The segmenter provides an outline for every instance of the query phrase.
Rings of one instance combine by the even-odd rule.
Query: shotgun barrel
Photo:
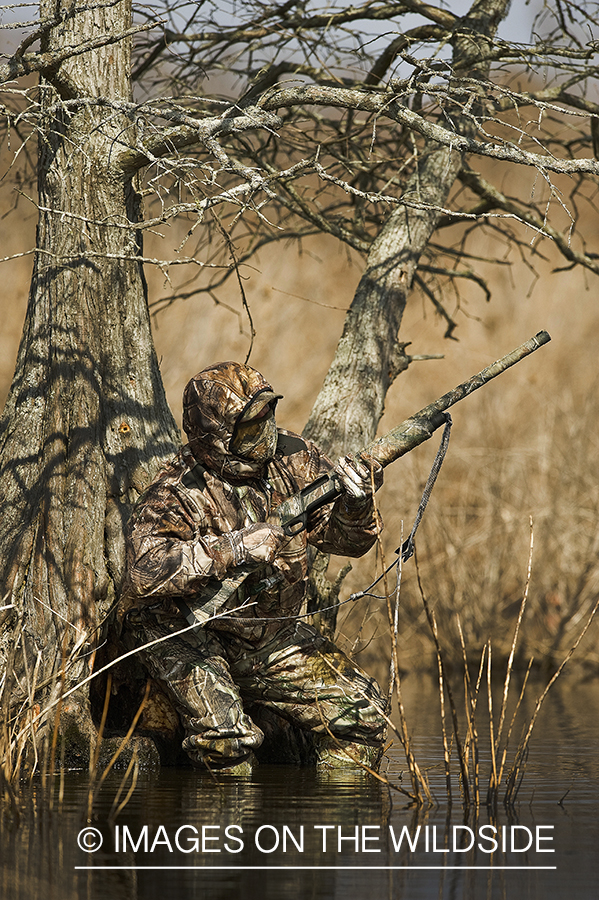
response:
[[[449,408],[551,340],[550,335],[545,331],[541,331],[515,349],[425,407],[380,438],[375,440],[362,450],[359,455],[367,459],[373,459],[384,467],[400,457],[431,437],[435,430],[445,422],[444,412]]]

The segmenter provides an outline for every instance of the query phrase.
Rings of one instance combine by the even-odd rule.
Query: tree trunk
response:
[[[422,204],[422,208],[403,206],[390,214],[371,248],[366,265],[345,320],[343,332],[333,361],[303,433],[316,442],[332,456],[356,452],[372,440],[383,412],[386,394],[397,375],[408,367],[409,360],[404,351],[405,345],[398,342],[398,334],[419,259],[435,228],[439,216],[438,207],[443,207],[462,164],[461,155],[445,147],[439,147],[429,152],[406,188],[406,196]]]
[[[35,698],[39,709],[90,673],[104,618],[118,593],[123,567],[123,526],[132,503],[164,458],[170,456],[178,441],[177,429],[166,401],[152,341],[138,235],[134,227],[140,216],[140,198],[133,185],[112,165],[122,134],[130,141],[134,123],[112,109],[79,102],[97,96],[113,101],[130,100],[130,40],[124,40],[68,60],[40,81],[40,99],[44,115],[39,140],[39,217],[36,253],[26,318],[13,382],[0,425],[0,475],[4,508],[0,526],[0,581],[4,605],[12,604],[1,623],[4,667],[10,658],[2,703],[14,707],[33,694],[33,683],[46,686]],[[44,50],[53,53],[87,35],[120,34],[131,24],[131,2],[125,1],[76,13],[65,4],[42,3],[42,19],[57,14],[61,21],[47,33]],[[62,707],[63,719],[85,739],[92,733],[86,689],[72,695]],[[39,739],[54,721],[54,709],[35,726]]]
[[[449,192],[461,167],[461,155],[444,147],[430,151],[405,192],[423,203],[423,208],[403,207],[390,214],[373,245],[344,324],[344,329],[333,360],[304,431],[305,435],[316,442],[333,460],[345,453],[356,453],[373,439],[384,408],[386,394],[397,375],[408,367],[409,361],[397,336],[420,256],[429,241],[439,216],[435,208],[444,206]],[[331,585],[326,576],[326,557],[317,553],[312,566],[308,596],[308,611],[313,613],[313,621],[331,639],[336,630],[337,608],[342,572]]]
[[[407,200],[423,204],[417,208],[406,205],[390,214],[372,245],[364,272],[349,309],[335,356],[303,433],[334,458],[344,453],[355,453],[374,438],[383,411],[386,394],[397,375],[408,367],[409,361],[397,336],[420,257],[434,231],[442,208],[446,207],[449,194],[462,165],[462,155],[451,148],[436,145],[429,139],[423,159],[403,192]],[[485,54],[488,43],[508,10],[510,0],[477,0],[459,25],[454,41],[453,68],[463,78],[469,73],[481,78],[489,68]],[[324,567],[321,563],[314,568],[308,607],[312,612],[331,605],[330,585],[324,584]],[[319,624],[329,635],[335,631],[337,609],[333,608],[318,614]],[[456,108],[455,121],[460,123],[464,135],[473,132],[473,124]],[[474,102],[472,115],[478,111]]]

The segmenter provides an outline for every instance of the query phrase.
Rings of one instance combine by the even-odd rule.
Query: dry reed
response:
[[[490,813],[496,815],[503,787],[502,803],[508,811],[514,807],[525,771],[532,733],[544,700],[574,654],[591,625],[599,606],[597,600],[576,640],[536,701],[533,714],[523,728],[521,740],[514,752],[507,776],[504,780],[509,757],[511,738],[524,696],[532,663],[530,662],[505,735],[504,728],[506,722],[514,663],[530,586],[534,540],[531,520],[528,565],[525,585],[505,670],[499,718],[496,729],[493,708],[493,686],[494,680],[492,642],[488,640],[481,655],[476,684],[473,692],[469,672],[470,664],[459,617],[457,622],[463,663],[465,741],[460,738],[460,717],[450,679],[447,675],[445,659],[446,654],[433,611],[423,589],[417,559],[416,568],[421,598],[436,651],[440,710],[440,728],[442,739],[447,803],[451,804],[454,798],[453,780],[456,775],[466,816],[473,806],[476,812],[482,804],[480,786],[481,777],[480,760],[484,744],[480,737],[477,722],[477,706],[484,670],[487,675],[488,756],[489,760],[488,784],[484,802]],[[448,740],[446,702],[450,710],[453,732],[453,741]],[[420,806],[424,801],[423,794],[415,789],[412,799]],[[458,761],[454,767],[452,756],[453,747]],[[408,765],[412,773],[411,763],[408,757]],[[393,657],[397,660],[397,649]]]

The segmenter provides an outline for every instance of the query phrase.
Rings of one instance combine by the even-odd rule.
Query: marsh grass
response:
[[[488,637],[478,658],[469,652],[460,617],[455,615],[462,667],[461,677],[455,666],[451,635],[440,630],[435,612],[425,593],[417,554],[415,562],[420,598],[435,649],[439,706],[439,732],[442,740],[446,803],[460,803],[467,815],[484,807],[495,816],[500,802],[508,811],[513,810],[525,773],[532,733],[545,698],[575,653],[591,625],[599,606],[597,599],[576,639],[535,701],[532,715],[527,719],[520,715],[533,661],[531,657],[517,697],[513,699],[512,682],[530,590],[533,563],[534,531],[531,519],[526,576],[506,661],[494,658],[494,639]],[[18,824],[23,801],[21,788],[38,773],[41,777],[42,793],[50,810],[61,808],[65,779],[64,742],[59,740],[61,711],[69,693],[82,688],[92,675],[69,691],[50,691],[54,698],[42,711],[37,697],[36,665],[31,672],[24,663],[28,691],[17,715],[9,716],[7,703],[3,705],[0,742],[0,786],[5,804]],[[409,719],[402,697],[402,670],[398,643],[402,582],[402,565],[399,559],[397,585],[391,586],[387,576],[383,577],[391,649],[387,712],[389,735],[398,740],[404,752],[411,785],[409,789],[398,780],[371,773],[405,796],[417,807],[429,807],[444,801],[433,793],[428,780],[426,766],[416,758],[411,743]],[[100,753],[112,689],[112,675],[108,671],[103,708],[95,739],[90,743],[87,800],[87,820],[92,822],[94,805],[107,778],[133,738],[149,694],[150,683],[126,734],[119,740],[106,764],[100,765]],[[139,758],[134,745],[114,797],[110,814],[111,822],[121,813],[134,792],[139,772]],[[494,705],[498,670],[503,673],[498,715]],[[43,739],[39,742],[35,725],[41,720],[47,723]],[[458,678],[462,683],[460,698],[453,684]],[[3,688],[5,697],[11,680],[6,678]],[[517,730],[521,733],[517,744],[514,739]],[[60,683],[64,683],[64,664]]]
[[[599,596],[599,430],[599,379],[581,376],[568,386],[559,388],[560,374],[566,366],[566,350],[549,346],[555,357],[542,374],[542,386],[527,369],[529,385],[505,375],[453,409],[454,424],[449,450],[417,536],[419,575],[412,561],[404,565],[397,625],[400,664],[405,671],[437,668],[434,633],[421,599],[421,586],[426,591],[439,633],[444,636],[446,669],[451,672],[462,665],[462,641],[478,659],[492,636],[494,662],[506,664],[512,653],[512,637],[521,612],[522,580],[526,571],[529,519],[534,520],[535,554],[518,641],[510,663],[514,670],[525,671],[532,656],[534,672],[552,673],[571,646]],[[410,523],[435,450],[435,439],[388,468],[380,500],[385,527],[382,537],[387,558]],[[361,663],[382,677],[383,667],[377,659],[388,657],[390,644],[385,612],[376,601],[343,607],[339,627],[346,646],[356,652]],[[594,677],[599,671],[598,643],[588,639],[577,653],[576,668],[581,676]],[[373,579],[360,560],[348,580],[346,591],[355,592]],[[461,371],[451,378],[455,384],[462,375]],[[401,417],[389,412],[386,421]],[[532,367],[536,359],[519,364]]]
[[[469,415],[457,420],[448,454],[417,537],[417,558],[400,567],[397,585],[385,584],[386,602],[352,604],[352,616],[343,619],[341,639],[358,651],[359,662],[372,670],[391,667],[379,677],[388,684],[395,711],[389,710],[389,734],[404,750],[410,787],[390,776],[389,782],[418,807],[445,801],[463,804],[466,810],[514,806],[524,777],[532,733],[548,691],[573,657],[584,671],[593,674],[598,660],[592,644],[580,645],[593,624],[599,591],[598,541],[599,485],[596,481],[597,434],[589,424],[599,420],[597,380],[557,392],[557,371],[543,383],[548,401],[534,417],[521,399],[521,384],[515,381],[497,397],[472,397]],[[17,659],[25,651],[18,640],[9,650],[9,664],[1,687],[0,786],[7,807],[17,819],[22,802],[23,773],[39,773],[47,785],[48,804],[59,803],[64,780],[64,747],[58,740],[61,713],[68,696],[59,686],[38,684],[40,657]],[[445,798],[435,796],[427,778],[427,760],[417,758],[411,737],[412,711],[405,706],[402,686],[405,673],[420,668],[438,672],[439,733],[443,746]],[[379,537],[379,558],[384,563],[403,539],[402,495],[390,479],[380,496],[386,528]],[[89,816],[103,784],[134,734],[135,721],[115,758],[101,771],[98,762],[103,727],[90,747]],[[416,498],[425,482],[434,446],[424,455],[411,454],[402,462],[404,491],[407,482]],[[112,816],[118,816],[132,794],[140,767],[135,751],[125,760],[123,777],[114,799]],[[15,669],[23,672],[21,704],[16,716],[8,717],[6,699],[14,685]],[[532,693],[532,673],[545,679],[529,719],[524,718],[524,695]],[[366,582],[364,561],[357,563],[345,590]],[[41,737],[37,726],[49,702],[53,712]],[[476,368],[452,376],[451,386]],[[40,688],[50,700],[40,709]],[[77,665],[77,660],[63,660],[63,668]],[[423,404],[420,398],[409,402],[414,409]]]
[[[537,272],[524,263],[492,271],[478,267],[494,291],[488,306],[467,289],[454,300],[459,342],[443,341],[444,323],[436,321],[424,298],[411,298],[400,336],[415,354],[444,354],[443,360],[414,363],[389,391],[380,435],[541,328],[551,332],[553,343],[457,407],[449,452],[418,535],[418,569],[413,560],[402,568],[400,589],[387,585],[388,602],[362,602],[342,607],[340,641],[368,669],[387,682],[391,659],[390,691],[397,709],[391,717],[390,734],[403,746],[411,779],[409,792],[417,805],[434,802],[424,762],[415,759],[403,684],[406,673],[419,669],[437,672],[447,798],[473,807],[516,802],[536,721],[547,693],[567,663],[592,676],[599,674],[599,654],[590,634],[599,593],[599,382],[596,350],[599,334],[596,299],[581,273],[554,271],[550,248],[545,262],[539,254],[548,244],[536,246]],[[321,237],[296,251],[259,256],[244,285],[256,332],[251,362],[286,396],[280,404],[280,425],[301,432],[334,352],[351,296],[362,272],[362,262]],[[22,644],[9,645],[0,623],[0,653],[5,674],[0,686],[0,790],[8,807],[18,814],[25,754],[30,753],[29,778],[35,771],[50,782],[65,769],[57,731],[66,697],[58,685],[39,685],[39,657],[17,660]],[[219,359],[244,359],[250,341],[239,293],[232,282],[215,300],[202,295],[174,305],[154,318],[155,340],[169,402],[180,421],[182,387],[193,373]],[[434,454],[432,441],[389,468],[380,500],[385,525],[379,554],[389,559],[413,515]],[[27,258],[7,264],[1,333],[0,393],[6,396],[24,315],[30,271]],[[344,584],[345,596],[371,582],[372,558],[358,561]],[[134,786],[138,763],[130,757],[114,809],[116,814]],[[147,273],[153,305],[174,289],[161,272]],[[6,711],[16,669],[26,673],[16,719]],[[544,679],[531,719],[522,722],[525,697],[541,675]],[[40,734],[40,689],[53,703],[51,724]],[[23,242],[18,230],[3,229],[6,254]],[[89,784],[93,805],[102,776],[95,767]],[[24,224],[27,246],[33,240],[34,218]],[[530,516],[534,523],[534,557],[530,568]]]
[[[443,487],[422,526],[419,545],[423,580],[429,585],[439,626],[448,639],[451,634],[456,649],[448,663],[458,663],[458,615],[467,645],[480,651],[491,634],[496,636],[496,654],[511,659],[511,665],[523,666],[531,654],[547,671],[555,667],[594,605],[599,589],[599,488],[593,463],[596,437],[585,425],[598,411],[595,389],[585,401],[586,411],[582,418],[565,411],[551,422],[549,433],[541,436],[539,446],[520,450],[493,448],[449,461]],[[527,629],[514,657],[510,638],[512,622],[520,626],[519,577],[523,567],[528,516],[520,514],[526,503],[534,521],[537,546],[527,614]],[[418,579],[413,577],[404,582],[404,625],[413,628],[419,603]],[[524,437],[524,428],[504,421],[509,430]],[[589,645],[586,658],[590,669],[597,660]]]
[[[512,688],[514,669],[530,587],[533,557],[534,533],[531,519],[529,552],[526,578],[507,659],[493,663],[493,640],[488,638],[480,654],[477,668],[473,668],[458,614],[456,620],[462,663],[463,695],[459,703],[452,683],[457,675],[449,635],[440,633],[435,614],[424,592],[417,559],[416,568],[420,597],[435,649],[438,680],[439,730],[442,740],[446,803],[461,803],[466,816],[485,807],[491,816],[496,816],[500,803],[510,815],[514,810],[525,773],[533,730],[546,697],[572,658],[589,629],[599,608],[599,598],[594,604],[570,648],[535,700],[532,714],[527,718],[521,713],[533,662],[530,658],[515,701]],[[411,746],[408,727],[401,697],[396,621],[389,615],[392,649],[391,662],[392,670],[391,685],[395,687],[401,731],[394,729],[404,750],[412,787],[410,798],[417,807],[441,802],[441,798],[433,796],[425,774],[416,761]],[[498,674],[503,678],[498,718],[495,717],[494,697]],[[448,674],[447,658],[451,660],[454,677]],[[481,717],[486,721],[486,735],[479,726]],[[399,579],[395,599],[395,610],[399,605]],[[520,736],[516,745],[513,740],[518,728]],[[471,677],[471,671],[477,671],[475,681]]]

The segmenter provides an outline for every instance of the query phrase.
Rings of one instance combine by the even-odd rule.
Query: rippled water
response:
[[[110,775],[95,804],[91,823],[86,823],[86,775],[66,773],[62,805],[50,811],[40,783],[32,788],[30,802],[18,826],[6,815],[0,823],[0,896],[6,900],[72,900],[155,900],[202,898],[209,900],[278,900],[284,897],[315,900],[389,898],[489,898],[578,898],[599,897],[599,685],[564,687],[549,697],[537,725],[528,767],[513,817],[500,810],[495,820],[485,811],[465,821],[461,803],[447,804],[442,767],[436,699],[427,685],[411,692],[411,722],[417,758],[427,771],[439,805],[423,813],[409,808],[405,797],[360,774],[337,773],[322,776],[311,770],[263,766],[249,779],[222,778],[218,783],[189,769],[141,774],[131,799],[112,825],[108,817],[123,774]],[[395,782],[404,764],[399,751],[389,752],[389,775]],[[493,835],[498,849],[491,854]]]

